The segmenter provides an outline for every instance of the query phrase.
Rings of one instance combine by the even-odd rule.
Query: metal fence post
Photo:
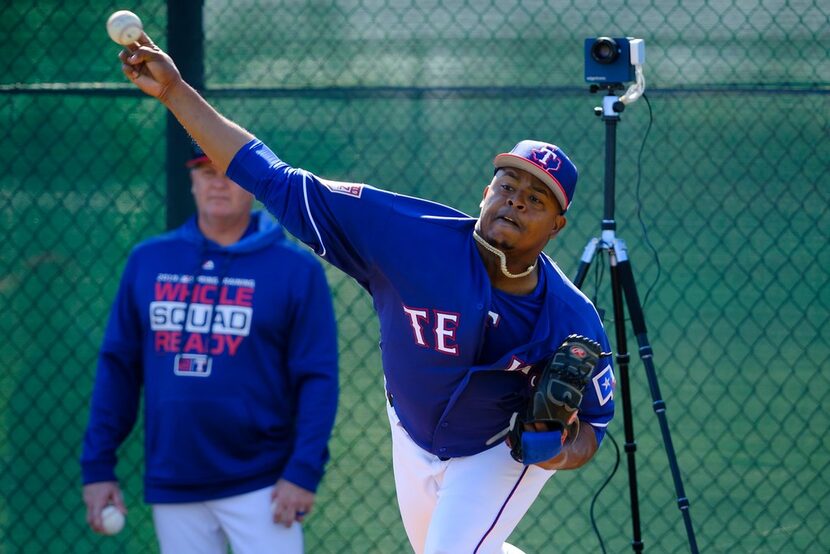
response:
[[[168,52],[175,61],[184,79],[192,86],[200,91],[204,89],[204,57],[203,0],[192,0],[185,3],[172,0],[167,2],[168,22]],[[194,212],[194,206],[189,189],[189,178],[184,163],[190,155],[191,142],[189,136],[172,114],[168,112],[166,128],[166,222],[168,230],[178,226]]]

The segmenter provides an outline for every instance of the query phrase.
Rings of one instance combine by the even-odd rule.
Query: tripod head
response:
[[[595,116],[605,118],[613,117],[611,118],[620,119],[618,114],[625,110],[625,105],[615,93],[615,90],[621,90],[625,87],[620,83],[612,83],[601,86],[593,83],[588,89],[592,94],[597,92],[601,89],[607,90],[606,95],[603,99],[603,105],[600,107],[595,107],[594,112]]]

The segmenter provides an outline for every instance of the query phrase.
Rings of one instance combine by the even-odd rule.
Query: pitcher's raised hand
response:
[[[146,33],[142,32],[137,42],[127,46],[119,55],[122,62],[122,71],[126,77],[145,93],[158,99],[164,101],[169,90],[178,84],[183,83],[181,75],[170,56],[155,45]]]

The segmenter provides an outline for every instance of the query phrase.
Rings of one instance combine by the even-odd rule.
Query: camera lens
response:
[[[619,57],[620,50],[615,40],[608,37],[598,37],[591,47],[591,56],[597,63],[606,65],[614,63]]]

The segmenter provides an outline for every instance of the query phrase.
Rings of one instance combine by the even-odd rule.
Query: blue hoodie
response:
[[[145,406],[145,500],[149,503],[192,502],[225,497],[260,489],[282,478],[314,492],[323,475],[338,396],[336,327],[330,294],[322,267],[312,255],[286,240],[280,226],[258,211],[243,239],[225,248],[202,236],[195,217],[176,230],[144,242],[135,247],[127,262],[102,344],[81,461],[84,484],[115,480],[116,451],[135,425],[142,386]]]

